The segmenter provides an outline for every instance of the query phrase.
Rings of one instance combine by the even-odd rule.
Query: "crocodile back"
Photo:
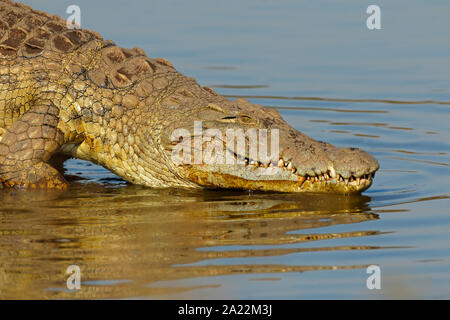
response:
[[[76,30],[68,29],[66,25],[66,21],[58,16],[35,10],[25,5],[8,0],[0,0],[0,56],[4,59],[6,58],[25,57],[29,58],[39,56],[46,49],[54,50],[58,52],[71,52],[94,38],[102,39],[97,33],[87,30]]]

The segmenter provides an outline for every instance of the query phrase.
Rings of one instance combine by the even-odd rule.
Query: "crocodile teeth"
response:
[[[334,168],[333,167],[329,167],[330,176],[333,178],[336,178],[336,173]]]
[[[338,174],[334,168],[330,166],[326,172],[322,173],[317,172],[316,176],[311,176],[307,175],[303,176],[297,173],[297,169],[291,161],[285,161],[284,159],[280,158],[277,163],[271,162],[265,163],[245,158],[245,163],[253,166],[267,168],[271,168],[278,167],[283,168],[288,170],[294,174],[296,174],[300,182],[302,183],[307,180],[312,183],[319,182],[329,183],[330,179],[335,179],[334,183],[335,182],[339,182],[344,183],[348,185],[361,185],[366,183],[371,180],[374,176],[373,172],[360,177],[350,176],[349,178],[345,178]]]

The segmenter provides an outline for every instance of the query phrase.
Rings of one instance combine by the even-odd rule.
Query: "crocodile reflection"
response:
[[[195,289],[199,287],[170,287],[152,286],[156,282],[219,275],[294,272],[334,269],[364,268],[364,265],[314,265],[252,264],[253,257],[272,257],[316,251],[359,250],[380,249],[375,246],[307,246],[312,242],[326,239],[330,240],[346,237],[363,237],[380,234],[377,230],[365,230],[327,233],[320,229],[328,226],[352,224],[378,218],[368,206],[370,198],[366,196],[347,196],[315,194],[278,194],[234,192],[229,191],[155,190],[134,186],[110,188],[89,182],[89,184],[75,184],[71,193],[37,193],[0,191],[0,219],[1,223],[0,298],[114,298],[144,296],[149,297]],[[82,290],[70,293],[66,288],[66,268],[73,264],[80,266],[82,274]],[[246,264],[220,264],[222,258],[245,258]],[[221,250],[222,246],[236,246],[226,250]],[[283,244],[299,244],[287,247]],[[261,249],[259,245],[270,245]],[[207,264],[214,260],[216,264]]]

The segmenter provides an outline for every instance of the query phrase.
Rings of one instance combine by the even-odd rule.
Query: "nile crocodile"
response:
[[[379,166],[375,158],[358,148],[338,148],[330,144],[315,140],[296,130],[283,120],[276,110],[253,104],[243,99],[232,101],[220,95],[210,88],[201,86],[193,79],[178,72],[169,61],[162,58],[149,58],[141,48],[125,49],[105,40],[94,31],[67,28],[66,20],[9,0],[0,0],[0,183],[1,187],[28,188],[52,188],[65,189],[68,185],[60,169],[62,162],[71,157],[87,160],[105,167],[130,183],[154,187],[204,187],[292,192],[306,191],[347,193],[360,192],[369,187]],[[258,129],[279,130],[279,152],[276,159],[253,156],[248,147],[239,152],[232,151],[237,163],[203,162],[187,163],[174,161],[173,154],[174,145],[173,132],[177,129],[193,130],[199,122],[203,133],[212,128],[225,135],[228,129]],[[212,139],[199,140],[201,146],[207,148]],[[273,168],[271,175],[263,173]]]

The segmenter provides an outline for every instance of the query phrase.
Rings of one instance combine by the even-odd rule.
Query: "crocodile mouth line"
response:
[[[190,164],[183,165],[187,171],[181,172],[181,176],[186,178],[191,182],[204,187],[249,190],[288,192],[322,192],[344,194],[359,193],[369,188],[372,184],[375,172],[358,175],[351,175],[347,177],[337,173],[335,169],[330,165],[326,170],[319,171],[314,168],[308,169],[308,174],[300,173],[291,161],[285,161],[282,157],[276,162],[272,161],[264,163],[235,155],[241,160],[239,166],[243,169],[238,169],[229,171],[223,164],[213,164],[209,168],[202,165],[198,166]]]
[[[258,161],[252,160],[246,157],[245,156],[244,161],[246,167],[263,168],[278,168],[289,171],[294,174],[298,177],[298,181],[302,184],[306,181],[312,183],[323,182],[327,183],[340,184],[354,187],[371,185],[375,176],[375,172],[365,174],[358,176],[352,175],[349,177],[344,177],[336,172],[333,167],[329,167],[326,172],[323,172],[319,174],[311,175],[306,174],[304,175],[299,174],[297,168],[293,165],[291,161],[287,161],[281,158],[279,159],[277,163],[271,162],[265,163]],[[240,157],[234,152],[235,159]]]

